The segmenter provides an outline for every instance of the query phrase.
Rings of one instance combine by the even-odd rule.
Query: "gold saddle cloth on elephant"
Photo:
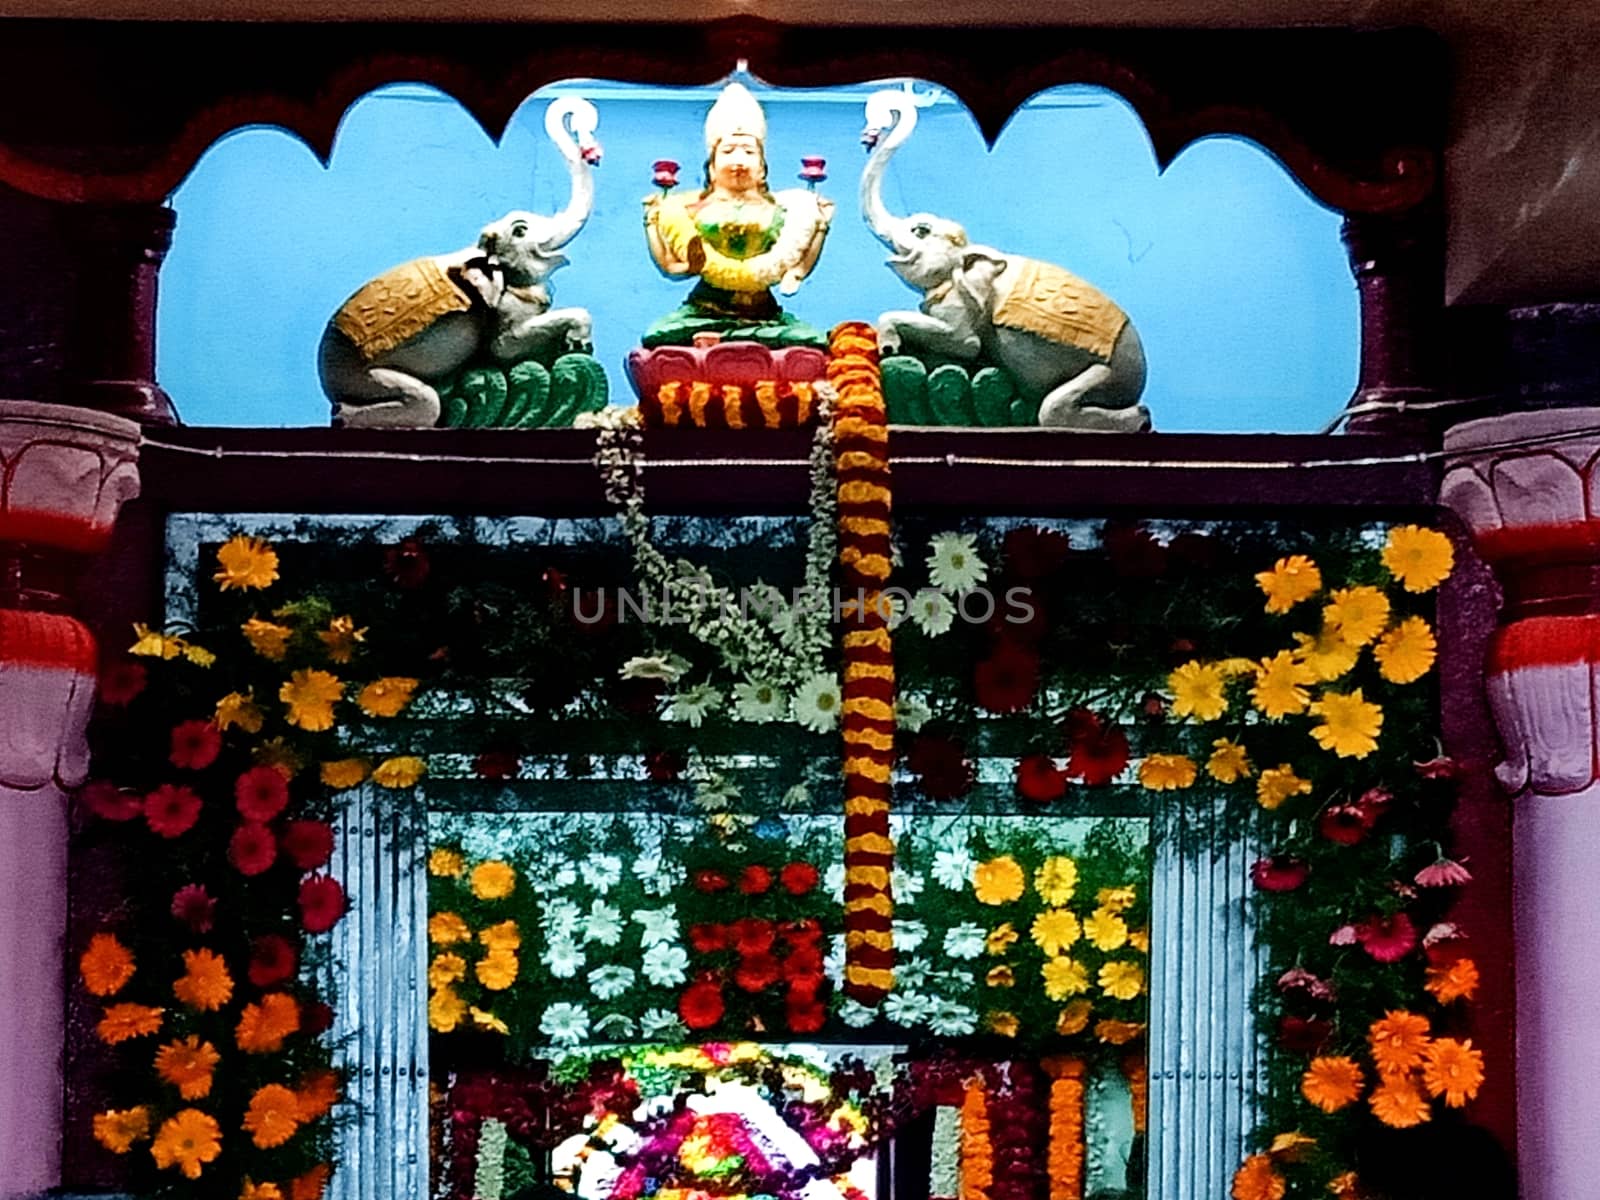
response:
[[[423,258],[396,266],[364,285],[338,310],[333,323],[352,343],[367,362],[420,334],[446,313],[470,311],[473,301],[432,258]]]
[[[993,324],[1029,332],[1056,343],[1076,346],[1103,360],[1108,359],[1128,317],[1108,296],[1092,285],[1060,267],[1039,260],[1011,258],[1009,268],[996,276]]]

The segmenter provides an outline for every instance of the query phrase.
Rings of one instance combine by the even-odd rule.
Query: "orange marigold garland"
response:
[[[1121,1069],[1130,1092],[1133,1130],[1137,1134],[1143,1134],[1147,1131],[1149,1090],[1148,1064],[1143,1052],[1125,1056],[1121,1061]]]
[[[1049,1146],[1047,1159],[1049,1174],[1049,1200],[1082,1200],[1084,1189],[1085,1148],[1084,1141],[1084,1060],[1073,1057],[1058,1057],[1045,1060],[1044,1065],[1052,1080],[1049,1096]]]
[[[961,1172],[959,1200],[989,1200],[989,1192],[993,1182],[994,1160],[984,1083],[981,1076],[968,1081],[965,1087],[961,1112]]]
[[[891,870],[894,858],[889,819],[894,753],[894,670],[887,606],[880,599],[890,573],[890,501],[887,422],[874,330],[864,323],[842,323],[832,331],[827,378],[839,394],[832,411],[838,496],[839,562],[847,601],[843,610],[842,695],[845,798],[845,992],[868,1007],[880,1003],[893,986]]]
[[[745,429],[793,429],[809,425],[817,415],[816,393],[812,382],[763,380],[750,384],[714,384],[704,381],[670,381],[661,384],[655,392],[641,397],[638,408],[646,427],[687,427]]]

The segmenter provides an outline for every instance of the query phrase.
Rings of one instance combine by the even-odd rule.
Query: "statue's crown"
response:
[[[744,85],[734,82],[727,85],[708,113],[705,124],[705,142],[708,156],[721,140],[737,134],[752,136],[764,146],[767,132],[765,116],[759,103]]]

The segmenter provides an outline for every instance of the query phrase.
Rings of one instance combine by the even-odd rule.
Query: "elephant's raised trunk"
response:
[[[566,161],[571,181],[571,193],[567,206],[553,217],[553,231],[542,249],[551,254],[571,241],[585,225],[593,207],[594,191],[591,164],[599,161],[599,147],[593,136],[598,124],[598,115],[592,103],[579,97],[565,96],[552,101],[545,112],[546,131]],[[566,125],[570,117],[571,133]]]
[[[887,90],[874,93],[867,99],[866,112],[869,131],[876,135],[877,140],[861,176],[860,201],[863,216],[876,237],[891,249],[897,249],[893,233],[894,218],[884,205],[881,194],[883,178],[890,158],[914,131],[917,121],[917,110],[913,98],[904,91]]]

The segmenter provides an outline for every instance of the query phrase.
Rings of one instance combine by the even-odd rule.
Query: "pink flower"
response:
[[[1387,963],[1398,962],[1416,949],[1418,941],[1417,932],[1409,917],[1403,911],[1387,918],[1373,917],[1357,928],[1357,939],[1369,955],[1378,962]]]
[[[1435,924],[1428,929],[1422,940],[1424,948],[1431,948],[1440,943],[1457,940],[1464,940],[1465,935],[1458,925],[1452,922],[1441,922]]]
[[[1356,925],[1346,924],[1333,931],[1328,940],[1330,945],[1339,946],[1348,946],[1357,944],[1360,939]]]
[[[1325,810],[1319,819],[1318,827],[1321,834],[1329,840],[1341,845],[1350,846],[1361,842],[1374,825],[1376,813],[1357,804],[1332,805]]]
[[[171,913],[174,918],[188,926],[194,933],[207,933],[213,928],[216,906],[216,901],[209,894],[203,885],[189,884],[175,892],[171,906]]]
[[[1336,993],[1332,984],[1298,966],[1285,972],[1278,980],[1276,986],[1281,993],[1300,992],[1307,999],[1328,1004],[1334,1001]]]
[[[1251,868],[1251,877],[1256,887],[1264,891],[1283,892],[1296,890],[1305,883],[1309,873],[1309,867],[1302,860],[1280,857],[1258,860]]]
[[[1436,861],[1418,872],[1413,879],[1419,887],[1447,887],[1460,886],[1470,882],[1472,877],[1464,865],[1441,855]]]

